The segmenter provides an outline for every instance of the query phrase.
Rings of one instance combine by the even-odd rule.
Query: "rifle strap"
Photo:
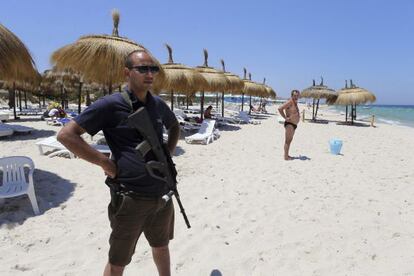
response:
[[[126,103],[128,104],[131,110],[131,114],[133,111],[133,107],[131,99],[128,92],[127,91],[123,91],[122,90],[121,95]]]

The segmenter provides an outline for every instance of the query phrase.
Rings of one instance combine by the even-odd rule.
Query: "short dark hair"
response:
[[[296,93],[300,94],[300,91],[295,89],[296,90],[292,90],[291,92],[291,96],[293,96],[294,93]]]
[[[132,59],[133,54],[138,53],[147,53],[147,51],[140,49],[136,49],[138,50],[135,50],[129,53],[125,59],[125,67],[130,68],[134,65]]]

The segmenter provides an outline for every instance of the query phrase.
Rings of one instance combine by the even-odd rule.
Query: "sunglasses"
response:
[[[137,71],[142,74],[146,74],[150,72],[154,74],[159,72],[160,70],[161,69],[157,66],[153,65],[147,66],[148,65],[144,65],[142,66],[137,66],[129,67],[130,70],[133,70]]]

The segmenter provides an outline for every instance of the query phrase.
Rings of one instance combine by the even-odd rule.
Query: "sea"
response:
[[[373,114],[375,117],[375,121],[378,122],[393,125],[400,125],[405,126],[414,127],[414,105],[357,105],[357,120],[370,121]],[[225,102],[234,103],[241,103],[241,96],[229,96],[225,95]],[[345,106],[329,106],[328,108],[334,112],[341,113],[345,114]],[[245,97],[244,102],[247,103],[249,100],[249,96]],[[260,98],[254,97],[254,101],[258,102]]]
[[[377,122],[389,124],[394,125],[401,125],[405,126],[414,127],[414,105],[358,105],[357,108],[357,120],[363,120],[370,121],[373,114],[375,117],[375,121]],[[345,106],[331,106],[330,109],[337,112],[343,112],[345,115]]]

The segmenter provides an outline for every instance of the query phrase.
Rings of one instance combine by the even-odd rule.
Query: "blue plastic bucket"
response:
[[[340,153],[343,143],[342,140],[336,139],[331,139],[330,142],[330,152],[335,155],[341,154]]]

